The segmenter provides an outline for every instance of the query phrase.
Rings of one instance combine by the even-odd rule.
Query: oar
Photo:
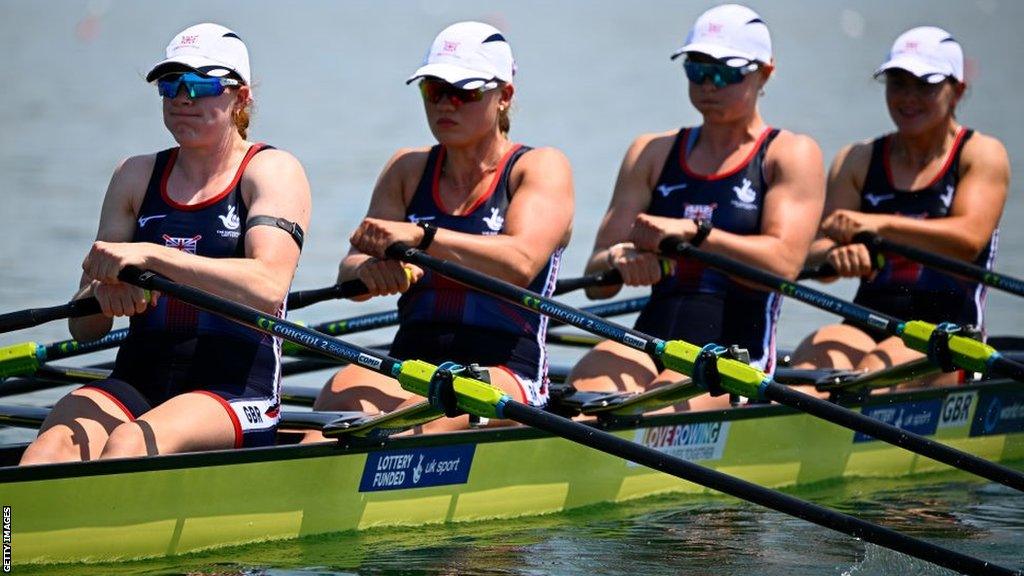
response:
[[[1024,363],[1008,358],[992,347],[980,341],[958,335],[945,326],[940,326],[917,320],[905,321],[788,280],[728,257],[694,248],[689,244],[676,238],[667,238],[660,245],[661,254],[687,257],[811,305],[836,314],[860,325],[883,330],[891,335],[900,337],[909,348],[928,354],[934,362],[938,356],[940,366],[946,362],[971,372],[996,373],[1024,383]]]
[[[853,236],[853,242],[865,244],[873,253],[878,251],[895,253],[935,269],[986,285],[1019,296],[1024,296],[1024,280],[995,272],[965,261],[955,259],[903,244],[891,241],[869,231],[863,231]]]
[[[547,315],[582,329],[647,353],[658,359],[668,368],[692,377],[698,386],[716,394],[727,392],[753,398],[773,400],[875,438],[904,448],[962,470],[968,471],[996,482],[1024,491],[1024,474],[955,449],[828,402],[778,383],[765,373],[744,363],[726,357],[727,348],[711,344],[701,347],[678,340],[665,341],[619,325],[501,280],[485,275],[452,262],[433,257],[419,250],[398,243],[388,248],[387,255],[434,271],[473,288],[492,294],[520,307]]]
[[[0,314],[0,333],[28,328],[60,319],[75,318],[101,313],[99,302],[93,297],[89,297],[70,301],[65,304],[49,307],[27,309],[8,313]],[[294,292],[289,294],[290,309],[298,309],[328,299],[353,297],[365,293],[367,289],[363,281],[353,280],[327,288]],[[298,300],[297,305],[292,303],[291,298]]]
[[[459,375],[456,368],[442,368],[417,360],[402,362],[378,352],[331,338],[303,326],[171,281],[150,272],[144,272],[128,267],[119,275],[123,281],[172,295],[197,307],[219,314],[244,325],[397,379],[405,390],[430,398],[436,407],[452,414],[455,409],[486,418],[509,419],[547,431],[553,434],[676,476],[715,490],[902,552],[947,568],[971,574],[1015,574],[1010,570],[862,520],[689,462],[601,431],[514,401],[489,384]],[[594,316],[596,322],[605,322]]]

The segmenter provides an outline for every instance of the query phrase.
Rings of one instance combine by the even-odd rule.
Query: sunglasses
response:
[[[192,72],[181,74],[172,74],[164,76],[157,80],[158,92],[163,98],[175,98],[183,86],[187,95],[192,99],[222,95],[227,86],[236,86],[241,85],[240,81],[233,79],[202,76]]]
[[[688,60],[682,63],[688,80],[699,85],[710,79],[715,87],[722,88],[726,86],[740,83],[746,75],[758,69],[759,65],[753,62],[741,67],[733,67],[723,63],[701,63]]]
[[[486,92],[497,87],[497,82],[491,81],[476,89],[461,89],[441,80],[428,78],[420,81],[419,86],[424,100],[432,104],[437,104],[443,99],[447,99],[453,103],[457,102],[461,104],[480,101]]]

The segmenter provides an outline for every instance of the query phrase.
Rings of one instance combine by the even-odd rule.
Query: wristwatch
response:
[[[694,247],[699,247],[705,240],[713,229],[713,225],[711,219],[704,219],[694,218],[694,222],[697,228],[697,230],[693,237],[689,240],[689,244]]]
[[[424,230],[424,235],[416,248],[421,251],[426,251],[430,244],[432,243],[437,232],[437,227],[428,221],[422,221],[417,222],[417,225]]]

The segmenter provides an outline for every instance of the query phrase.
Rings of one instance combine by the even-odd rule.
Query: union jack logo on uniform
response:
[[[187,253],[196,254],[198,241],[203,237],[200,234],[190,238],[172,237],[168,235],[164,234],[165,246],[180,250]]]

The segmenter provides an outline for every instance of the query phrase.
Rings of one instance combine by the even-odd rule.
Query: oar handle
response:
[[[838,273],[830,262],[822,262],[815,266],[804,267],[799,274],[798,280],[818,279],[836,277]]]
[[[558,280],[554,292],[555,295],[560,295],[584,288],[603,286],[608,286],[622,284],[623,280],[620,272],[616,269],[612,269],[593,274],[576,278],[571,278]]]
[[[6,332],[28,328],[59,319],[81,317],[101,313],[99,302],[94,298],[90,297],[69,302],[58,306],[28,309],[0,315],[0,332]]]
[[[890,252],[895,253],[934,269],[995,288],[1019,296],[1024,296],[1024,279],[1017,278],[996,272],[972,263],[952,258],[904,244],[893,242],[869,231],[863,231],[856,234],[853,238],[853,242],[864,244],[872,253],[881,252]]]
[[[289,292],[288,299],[288,310],[294,310],[301,309],[317,303],[329,300],[350,298],[368,293],[368,287],[360,280],[350,280],[345,282],[324,288]]]

